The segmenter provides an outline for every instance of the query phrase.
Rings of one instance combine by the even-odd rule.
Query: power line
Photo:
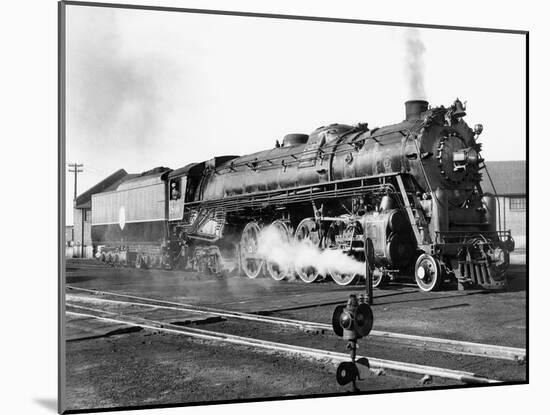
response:
[[[77,177],[78,173],[82,173],[83,171],[83,164],[71,163],[73,164],[68,164],[69,168],[69,172],[74,173],[74,199],[73,199],[76,203],[77,191]]]

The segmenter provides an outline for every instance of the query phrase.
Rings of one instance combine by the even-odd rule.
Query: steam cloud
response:
[[[296,241],[292,239],[289,243],[283,239],[277,229],[272,226],[268,226],[261,231],[258,241],[258,253],[266,258],[267,261],[275,263],[283,270],[293,270],[297,267],[302,268],[313,267],[317,269],[320,273],[325,274],[332,272],[337,272],[343,274],[356,274],[365,275],[365,263],[358,261],[339,250],[321,250],[315,246],[308,240]]]
[[[407,67],[406,65],[409,89],[409,97],[412,99],[425,99],[426,97],[424,82],[424,57],[425,47],[420,36],[420,33],[418,29],[408,29],[406,35],[406,53]]]

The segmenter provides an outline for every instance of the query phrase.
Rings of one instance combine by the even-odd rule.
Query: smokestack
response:
[[[416,120],[420,119],[420,114],[428,110],[428,101],[422,100],[410,100],[405,102],[406,112],[406,121]]]

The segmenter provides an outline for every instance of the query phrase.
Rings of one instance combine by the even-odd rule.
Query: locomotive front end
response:
[[[440,107],[422,111],[419,115],[421,125],[414,145],[422,156],[413,161],[413,170],[421,188],[418,195],[420,207],[427,218],[429,232],[425,245],[420,247],[425,253],[416,260],[415,277],[421,289],[430,290],[439,278],[438,274],[454,274],[460,288],[473,284],[490,289],[503,288],[506,284],[506,270],[509,264],[509,252],[513,250],[514,244],[510,232],[500,229],[498,201],[494,187],[489,193],[480,186],[484,175],[488,180],[483,183],[491,183],[481,152],[481,144],[479,140],[483,127],[479,123],[472,130],[463,119],[466,114],[465,107],[458,98],[450,107]]]

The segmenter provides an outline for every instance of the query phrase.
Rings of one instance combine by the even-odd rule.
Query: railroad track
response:
[[[305,357],[338,363],[351,360],[348,354],[264,340],[196,328],[186,327],[149,319],[101,310],[93,307],[82,306],[68,302],[66,312],[70,315],[92,318],[118,324],[123,324],[140,328],[177,334],[209,341],[228,343],[244,346],[250,346],[254,348],[298,355]],[[357,356],[358,364],[362,379],[366,373],[377,369],[403,372],[452,380],[467,384],[490,384],[501,383],[501,381],[481,376],[471,372],[463,371],[376,358],[367,356]]]
[[[369,336],[377,339],[390,340],[393,344],[447,353],[516,361],[520,363],[525,362],[526,352],[525,348],[518,348],[446,339],[375,330],[371,330]],[[328,324],[296,320],[264,315],[217,309],[216,308],[173,302],[144,297],[76,287],[67,285],[67,289],[103,296],[109,296],[128,299],[137,301],[121,301],[105,299],[99,300],[112,303],[121,303],[170,310],[213,315],[221,317],[253,321],[270,324],[274,324],[308,330],[332,331],[332,326]]]

